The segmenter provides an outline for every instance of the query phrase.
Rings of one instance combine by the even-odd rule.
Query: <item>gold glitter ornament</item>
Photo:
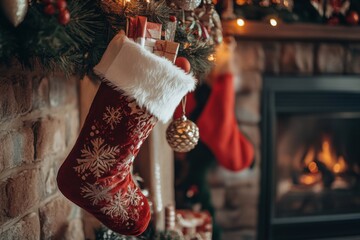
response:
[[[0,0],[0,9],[2,9],[3,13],[12,24],[13,26],[17,27],[24,19],[27,13],[28,9],[28,0]]]
[[[185,115],[186,95],[182,101],[183,115],[172,122],[171,122],[166,131],[166,138],[168,143],[172,149],[176,152],[187,152],[193,149],[197,145],[199,138],[199,130],[195,123],[187,119]]]

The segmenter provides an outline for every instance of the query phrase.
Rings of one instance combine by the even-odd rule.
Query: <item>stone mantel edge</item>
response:
[[[246,20],[244,26],[238,26],[236,20],[228,20],[222,21],[223,30],[224,36],[231,35],[240,40],[242,39],[247,40],[251,39],[264,40],[294,40],[315,41],[348,42],[360,42],[360,27],[346,26],[333,26],[318,24],[295,23],[291,24],[281,23],[274,27],[266,22],[262,22]]]

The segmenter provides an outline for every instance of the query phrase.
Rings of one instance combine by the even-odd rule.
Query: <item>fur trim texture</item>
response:
[[[175,109],[181,101],[182,97],[190,91],[194,90],[196,82],[192,75],[186,73],[166,59],[155,55],[149,52],[140,46],[124,37],[122,38],[118,37],[118,41],[113,41],[118,45],[114,48],[109,45],[108,49],[119,49],[117,54],[114,58],[114,51],[109,51],[110,57],[105,57],[107,50],[99,64],[94,68],[94,72],[108,81],[113,86],[117,89],[125,92],[125,94],[134,98],[140,107],[145,107],[150,113],[154,115],[162,122],[167,122],[172,116]],[[106,64],[102,64],[104,59],[106,59]],[[119,41],[121,41],[121,48],[119,48]],[[112,60],[110,64],[109,59]]]

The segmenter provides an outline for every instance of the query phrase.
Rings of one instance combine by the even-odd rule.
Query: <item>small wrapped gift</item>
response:
[[[177,24],[176,21],[169,21],[166,26],[165,33],[165,40],[170,41],[174,41]]]
[[[146,45],[145,44],[145,39],[147,22],[147,18],[143,16],[139,16],[135,17],[129,17],[127,20],[127,24],[126,31],[128,38],[133,40],[142,46]]]
[[[135,41],[142,46],[146,45],[145,44],[145,39],[147,23],[147,18],[143,16],[137,16],[136,36]]]
[[[210,215],[207,211],[196,212],[189,210],[176,210],[176,216],[177,220],[176,227],[179,230],[183,233],[185,239],[210,240],[212,239],[212,219]]]
[[[155,44],[157,40],[155,39],[147,38],[145,41],[145,49],[151,52],[155,52],[154,51]]]
[[[146,33],[145,37],[147,38],[156,39],[160,40],[161,38],[162,24],[150,22],[147,22],[146,29]]]
[[[136,34],[136,25],[137,21],[136,17],[129,17],[127,18],[126,27],[126,36],[130,39],[134,39]]]
[[[157,40],[154,47],[154,54],[161,56],[166,58],[172,62],[174,62],[176,58],[178,51],[179,47],[179,43],[162,40]]]

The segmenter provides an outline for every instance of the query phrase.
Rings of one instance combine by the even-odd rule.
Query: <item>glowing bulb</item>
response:
[[[245,21],[241,18],[238,18],[237,21],[237,25],[242,27],[243,26],[245,25]]]
[[[288,0],[285,0],[283,3],[285,7],[289,7],[289,3]]]
[[[130,3],[131,0],[126,0],[127,3]]]
[[[150,0],[146,0],[147,3],[150,3]]]
[[[236,4],[239,5],[243,5],[247,3],[247,1],[245,0],[236,0]]]
[[[269,22],[270,22],[270,25],[274,27],[277,26],[278,23],[277,23],[276,19],[272,18],[271,18]]]
[[[208,60],[210,61],[214,61],[215,60],[215,56],[212,54],[208,56]]]

